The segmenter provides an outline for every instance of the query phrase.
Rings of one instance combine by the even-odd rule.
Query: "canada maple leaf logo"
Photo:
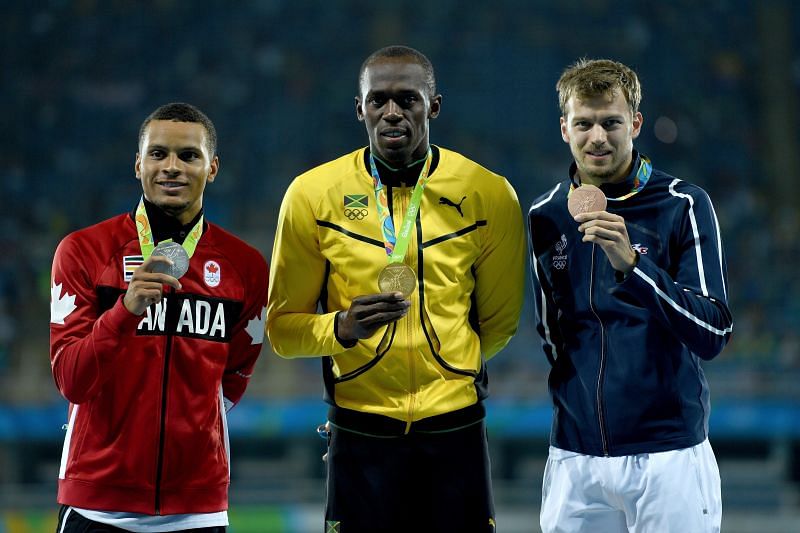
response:
[[[216,265],[212,264],[208,264],[206,268],[209,272],[213,274],[217,272],[219,269]]]
[[[65,324],[65,318],[71,314],[76,309],[75,300],[76,296],[66,292],[62,298],[62,291],[63,285],[59,283],[60,284],[54,284],[51,288],[51,323],[56,324]]]
[[[262,307],[261,314],[249,320],[245,330],[251,337],[251,345],[262,344],[264,337],[264,327],[266,316],[266,307]]]

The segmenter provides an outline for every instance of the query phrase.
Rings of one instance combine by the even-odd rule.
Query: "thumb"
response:
[[[167,265],[169,266],[173,265],[173,261],[166,256],[158,255],[151,255],[148,259],[144,261],[140,267],[144,272],[162,272],[164,271],[159,269],[159,265]]]

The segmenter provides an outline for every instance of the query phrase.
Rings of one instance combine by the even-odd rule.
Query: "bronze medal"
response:
[[[408,298],[413,293],[416,288],[417,283],[416,276],[412,268],[403,263],[390,263],[381,271],[378,277],[378,286],[381,292],[385,293],[390,292],[401,292],[404,298]]]
[[[585,184],[571,191],[568,200],[568,210],[573,217],[581,213],[600,211],[604,211],[607,206],[607,202],[605,194],[597,187],[593,185]]]

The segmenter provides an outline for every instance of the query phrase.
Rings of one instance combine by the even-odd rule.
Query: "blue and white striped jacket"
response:
[[[727,303],[727,276],[718,223],[711,201],[703,189],[654,169],[644,189],[626,199],[614,200],[629,192],[641,159],[635,154],[634,169],[625,183],[601,187],[608,198],[608,211],[624,217],[632,246],[639,254],[638,264],[625,280],[615,271],[599,246],[581,241],[578,225],[566,209],[570,180],[561,182],[534,202],[528,216],[537,329],[542,338],[544,351],[551,364],[549,387],[554,405],[551,445],[563,449],[596,456],[617,456],[685,448],[702,442],[708,435],[709,391],[699,359],[710,360],[721,352],[732,332],[732,318]]]

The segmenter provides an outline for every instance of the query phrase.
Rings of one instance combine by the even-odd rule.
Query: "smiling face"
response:
[[[365,123],[372,153],[388,163],[398,166],[406,166],[424,157],[429,147],[429,120],[438,116],[441,104],[441,95],[431,95],[425,70],[413,57],[381,57],[370,63],[365,69],[360,88],[360,96],[356,97],[356,113],[359,120]]]
[[[565,115],[560,118],[562,138],[570,147],[582,183],[596,185],[623,181],[628,175],[632,162],[633,141],[640,133],[643,119],[640,112],[633,113],[625,97],[619,89],[609,94],[602,94],[580,98],[572,95],[565,105]]]
[[[176,217],[183,225],[189,222],[201,211],[203,194],[206,184],[214,180],[219,168],[218,158],[209,153],[207,138],[208,133],[202,124],[194,122],[181,122],[169,120],[152,120],[146,127],[141,138],[140,149],[136,156],[135,170],[137,179],[141,180],[144,197],[170,215]]]

